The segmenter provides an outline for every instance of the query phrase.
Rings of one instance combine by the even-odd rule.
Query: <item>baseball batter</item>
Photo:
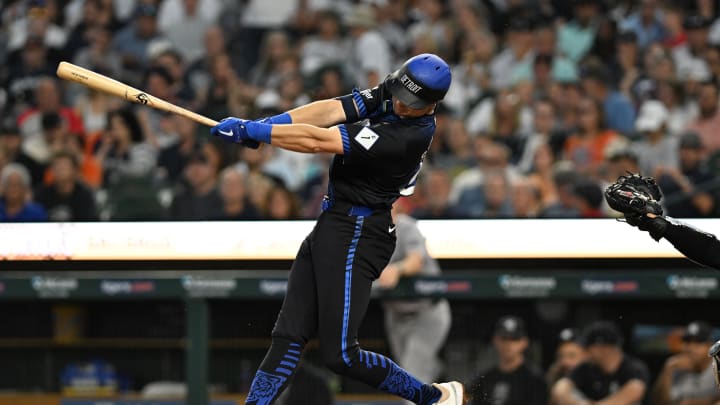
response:
[[[391,205],[399,196],[412,194],[416,178],[435,131],[435,106],[445,95],[452,80],[448,64],[434,54],[422,54],[411,58],[375,88],[360,91],[335,99],[317,101],[282,114],[257,121],[227,118],[210,130],[213,135],[250,147],[265,143],[287,150],[308,153],[333,153],[328,191],[315,227],[302,243],[291,269],[286,296],[272,333],[272,343],[254,378],[245,404],[271,405],[291,379],[300,360],[304,346],[313,336],[318,338],[321,358],[331,370],[418,404],[461,405],[465,390],[459,382],[431,384],[419,380],[388,358],[362,349],[357,340],[357,331],[367,309],[372,283],[386,266],[394,250],[396,238],[390,211]]]

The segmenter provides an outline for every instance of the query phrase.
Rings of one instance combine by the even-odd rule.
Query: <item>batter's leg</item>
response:
[[[295,373],[305,345],[309,339],[313,337],[317,328],[317,307],[315,281],[312,265],[312,252],[307,238],[303,243],[290,271],[286,296],[272,333],[272,343],[254,378],[245,403],[256,405],[271,405],[287,386]]]
[[[320,343],[320,353],[325,363],[332,371],[358,380],[384,391],[423,405],[429,405],[437,402],[441,394],[440,390],[429,384],[424,384],[385,356],[361,349],[357,340],[357,331],[364,317],[369,301],[372,282],[388,262],[394,248],[394,239],[383,240],[387,236],[389,220],[384,221],[376,217],[354,217],[335,218],[336,223],[317,227],[313,247],[325,254],[313,256],[318,292],[318,328]]]

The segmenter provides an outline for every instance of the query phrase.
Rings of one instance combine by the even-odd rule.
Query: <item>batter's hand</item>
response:
[[[377,281],[379,287],[386,289],[392,289],[396,287],[398,283],[401,276],[400,268],[394,264],[390,264],[383,270],[380,276]]]
[[[257,149],[260,145],[260,143],[249,136],[247,126],[248,120],[241,119],[233,117],[229,117],[224,119],[215,126],[211,128],[211,135],[219,137],[228,142],[238,143],[246,147],[253,149]]]

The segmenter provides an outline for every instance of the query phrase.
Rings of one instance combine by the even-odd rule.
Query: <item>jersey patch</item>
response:
[[[355,137],[354,139],[367,150],[370,150],[371,148],[379,138],[379,135],[370,129],[366,127],[361,130]]]

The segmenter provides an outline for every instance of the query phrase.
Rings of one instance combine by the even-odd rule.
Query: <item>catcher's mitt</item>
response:
[[[611,185],[606,189],[604,194],[607,202],[611,208],[624,214],[625,217],[631,224],[634,219],[645,216],[645,214],[650,213],[657,215],[663,215],[663,210],[659,203],[662,197],[660,190],[653,178],[630,173],[629,175],[621,176]]]

